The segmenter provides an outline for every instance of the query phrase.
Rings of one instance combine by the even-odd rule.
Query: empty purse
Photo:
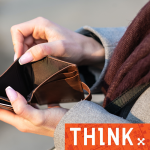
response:
[[[5,90],[6,86],[10,86],[24,96],[29,104],[32,103],[36,103],[40,105],[56,103],[72,102],[76,102],[84,99],[89,100],[91,100],[91,95],[90,90],[87,85],[80,80],[79,73],[76,65],[74,64],[59,60],[55,58],[46,56],[48,57],[46,57],[38,61],[29,63],[24,65],[20,65],[17,59],[0,77],[0,108],[1,108],[13,111],[13,109],[9,100],[6,95]],[[89,94],[85,99],[83,89],[87,91]]]

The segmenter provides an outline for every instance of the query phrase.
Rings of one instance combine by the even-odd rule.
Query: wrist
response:
[[[83,43],[84,43],[83,46],[83,55],[81,65],[93,64],[97,64],[103,62],[104,62],[105,58],[105,51],[103,46],[98,42],[92,38],[90,37],[86,37]]]
[[[53,137],[54,135],[55,130],[57,126],[66,113],[70,110],[69,109],[61,108],[51,108],[49,109],[54,109],[54,112],[52,112],[56,115],[52,115],[54,116],[50,119],[53,120],[53,124],[51,121],[52,124],[48,127],[51,133],[51,135],[49,136]]]

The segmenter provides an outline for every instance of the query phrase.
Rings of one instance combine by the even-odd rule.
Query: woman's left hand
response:
[[[55,105],[48,106],[50,107],[49,109],[41,110],[35,108],[28,104],[27,103],[26,99],[19,93],[10,87],[7,87],[6,89],[6,93],[11,103],[15,113],[2,109],[0,109],[0,120],[12,125],[22,132],[26,132],[38,134],[42,135],[49,136],[53,137],[55,129],[57,125],[61,119],[65,114],[68,110]]]

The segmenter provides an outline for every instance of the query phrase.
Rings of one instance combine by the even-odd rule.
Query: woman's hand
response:
[[[15,114],[9,111],[2,109],[0,109],[0,120],[12,125],[22,132],[26,132],[38,134],[42,135],[49,136],[53,137],[54,132],[57,125],[61,119],[67,111],[67,109],[62,108],[59,106],[54,106],[52,105],[48,107],[52,107],[50,109],[40,110],[37,109],[27,104],[27,102],[23,96],[19,93],[14,90],[10,87],[7,87],[6,89],[6,93],[13,107]]]
[[[39,60],[48,55],[50,55],[69,62],[75,63],[79,65],[86,64],[92,64],[101,62],[104,58],[104,48],[96,41],[92,38],[76,33],[53,23],[46,19],[41,17],[37,18],[27,22],[16,25],[11,28],[12,39],[14,47],[15,53],[14,59],[15,57],[15,59],[21,56],[20,60],[20,64],[24,64],[32,61],[36,61]]]
[[[14,47],[15,53],[14,59],[21,57],[19,60],[20,64],[25,64],[29,62],[39,60],[48,55],[50,55],[69,62],[75,63],[79,65],[84,64],[92,64],[100,62],[104,59],[104,50],[102,46],[98,42],[93,39],[71,31],[57,25],[53,23],[46,19],[40,17],[21,24],[16,25],[11,28],[12,39]],[[23,96],[11,88],[6,88],[6,93],[13,107],[15,114],[9,111],[0,108],[0,120],[10,124],[14,126],[21,131],[50,136],[53,136],[56,127],[59,122],[68,110],[57,106],[51,105],[49,109],[39,110],[27,104],[27,102]]]

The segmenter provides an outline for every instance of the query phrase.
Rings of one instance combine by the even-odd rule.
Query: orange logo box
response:
[[[150,150],[150,124],[66,124],[65,127],[65,150]]]

